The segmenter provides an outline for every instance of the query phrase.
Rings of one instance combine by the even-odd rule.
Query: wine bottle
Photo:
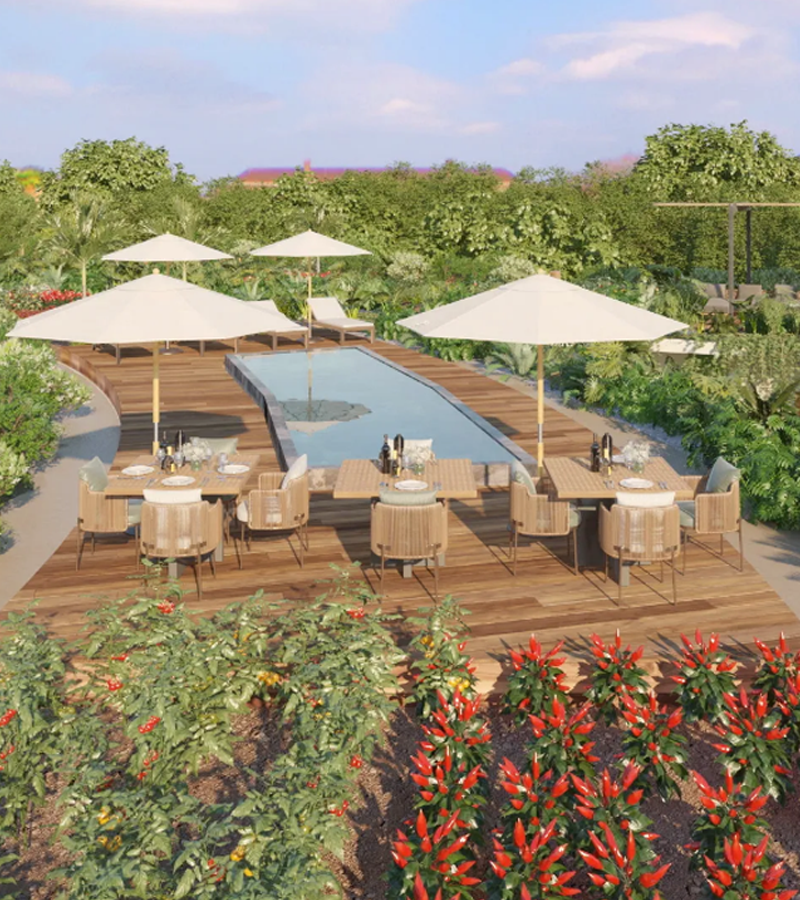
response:
[[[600,445],[598,441],[598,436],[595,432],[593,435],[593,440],[590,449],[590,467],[592,472],[600,472]]]
[[[610,433],[605,433],[602,438],[602,449],[601,451],[604,465],[607,469],[611,467],[613,455],[613,440]]]
[[[379,458],[381,467],[382,474],[387,475],[391,474],[391,447],[390,449],[388,434],[384,434],[384,442],[380,452]]]
[[[398,461],[402,466],[402,460],[404,452],[404,439],[402,434],[398,433],[394,438],[394,448],[396,452]]]

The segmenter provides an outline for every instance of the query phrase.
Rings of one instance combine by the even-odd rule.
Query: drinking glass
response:
[[[228,462],[228,455],[224,452],[220,452],[218,458],[218,467],[221,471],[227,466]]]

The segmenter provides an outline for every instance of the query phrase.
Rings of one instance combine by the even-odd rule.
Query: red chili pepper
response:
[[[122,680],[109,678],[105,680],[109,691],[114,692],[120,690],[123,686]]]
[[[363,619],[366,613],[363,607],[357,607],[359,608],[349,609],[346,611],[349,616],[354,619]]]
[[[163,601],[157,605],[157,609],[164,614],[171,614],[175,609],[175,604],[171,601]]]

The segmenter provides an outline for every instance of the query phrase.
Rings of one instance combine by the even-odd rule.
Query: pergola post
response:
[[[728,205],[728,290],[727,301],[732,302],[734,298],[734,284],[735,280],[734,273],[734,263],[735,255],[734,248],[735,226],[735,217],[737,210],[737,206],[734,202]]]
[[[748,207],[746,211],[746,283],[748,284],[752,283],[752,243],[751,216],[752,210]]]

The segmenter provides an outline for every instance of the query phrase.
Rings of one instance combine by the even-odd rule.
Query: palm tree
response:
[[[47,222],[51,235],[45,243],[46,247],[55,257],[63,259],[79,268],[81,273],[82,297],[87,295],[87,268],[89,263],[99,258],[119,243],[124,230],[122,221],[116,212],[105,202],[96,198],[73,195],[71,203],[52,214]]]
[[[200,203],[183,196],[175,196],[163,214],[149,222],[146,227],[154,236],[168,232],[191,241],[213,247],[225,242],[229,232],[218,226],[208,226],[204,219],[204,212]],[[186,281],[187,271],[187,262],[182,262],[182,277]]]

